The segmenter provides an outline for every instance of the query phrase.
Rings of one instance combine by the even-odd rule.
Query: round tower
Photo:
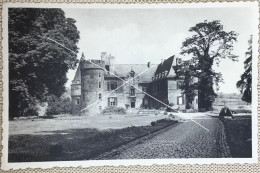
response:
[[[85,109],[88,113],[89,115],[93,114],[98,113],[103,109],[101,106],[102,105],[101,100],[104,95],[104,74],[105,74],[104,70],[105,66],[105,62],[102,60],[84,60],[80,67],[81,69],[81,110]]]

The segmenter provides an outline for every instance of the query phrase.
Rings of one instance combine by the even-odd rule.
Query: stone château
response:
[[[149,64],[114,64],[115,58],[105,52],[101,52],[101,59],[97,59],[85,60],[83,57],[80,62],[74,78],[71,85],[72,109],[72,114],[79,114],[85,109],[94,113],[100,113],[104,108],[112,106],[117,107],[122,107],[126,109],[156,109],[170,105],[178,109],[182,110],[186,109],[187,105],[185,96],[180,88],[183,82],[182,80],[176,78],[174,68],[178,63],[179,59],[172,56],[156,65]],[[198,99],[197,96],[189,107],[193,109],[198,109]],[[125,81],[130,81],[126,85]],[[141,76],[137,74],[142,73]]]

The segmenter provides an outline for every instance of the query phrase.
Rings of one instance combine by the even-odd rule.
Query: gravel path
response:
[[[222,122],[215,118],[211,118],[207,119],[196,119],[196,121],[205,127],[210,130],[209,132],[199,126],[195,123],[189,120],[176,126],[171,127],[164,131],[150,138],[140,139],[134,143],[130,143],[100,157],[97,159],[144,159],[167,158],[212,158],[231,157],[229,149],[227,145],[226,140],[224,129]]]

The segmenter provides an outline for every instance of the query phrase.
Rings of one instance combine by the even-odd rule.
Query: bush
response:
[[[24,104],[19,105],[19,109],[15,108],[9,109],[9,120],[14,120],[16,116],[17,117],[23,117],[34,116],[38,116],[38,108],[34,105],[36,105],[36,103],[32,104],[26,101],[26,100],[22,103]],[[17,110],[12,110],[12,109],[16,109]]]
[[[157,120],[156,123],[167,123],[173,121],[169,119],[159,119],[161,120]]]
[[[126,110],[124,108],[120,107],[116,107],[110,106],[112,107],[107,107],[104,109],[103,109],[102,113],[107,114],[115,113],[116,114],[126,114]]]
[[[50,115],[65,114],[71,114],[71,102],[70,98],[59,98],[55,96],[52,96],[48,101],[48,107],[46,111],[46,115]]]
[[[165,124],[166,125],[167,124],[176,123],[179,121],[175,121],[171,119],[167,118],[163,119],[160,119],[156,121],[151,122],[151,126],[159,125],[160,124]]]

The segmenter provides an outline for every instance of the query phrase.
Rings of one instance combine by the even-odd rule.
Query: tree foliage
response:
[[[237,88],[239,88],[241,93],[243,94],[241,99],[246,102],[251,103],[252,99],[252,34],[248,42],[249,45],[248,50],[245,54],[246,58],[244,62],[244,67],[245,71],[244,72],[241,76],[241,78],[237,83]]]
[[[228,58],[236,62],[238,57],[232,54],[233,47],[233,43],[237,41],[237,33],[233,31],[227,32],[223,30],[223,25],[220,24],[220,21],[215,20],[210,22],[206,21],[197,24],[189,29],[189,31],[194,33],[194,35],[188,38],[183,42],[182,47],[181,54],[187,54],[192,56],[190,60],[183,64],[184,68],[180,68],[179,75],[185,76],[184,89],[183,87],[184,93],[190,93],[190,99],[194,98],[194,93],[196,89],[198,92],[198,105],[201,110],[210,110],[214,101],[216,96],[217,96],[214,90],[214,83],[218,87],[219,82],[223,81],[221,73],[216,73],[212,67],[214,63],[219,64],[222,59]],[[198,78],[197,82],[194,82],[194,78]]]
[[[48,97],[48,107],[46,111],[46,115],[50,115],[65,114],[71,114],[71,101],[69,97],[58,97],[54,95],[52,95]]]
[[[57,44],[47,39],[50,38],[59,42],[75,52],[78,51],[77,43],[79,39],[79,32],[75,24],[75,20],[70,18],[66,18],[63,10],[59,9],[21,8],[10,8],[8,13],[9,41],[9,111],[9,117],[24,116],[35,114],[38,114],[35,105],[38,103],[46,100],[46,96],[52,94],[57,96],[61,96],[65,90],[65,84],[67,80],[66,76],[67,70],[76,68],[77,62],[76,55],[66,50]]]

